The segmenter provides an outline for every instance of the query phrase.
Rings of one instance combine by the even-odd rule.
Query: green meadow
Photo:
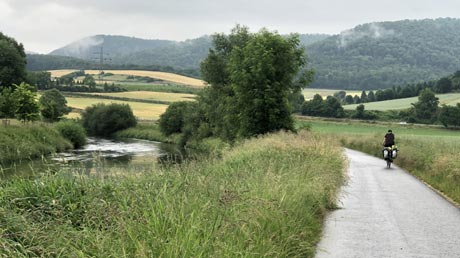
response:
[[[412,107],[411,103],[415,103],[418,101],[418,97],[411,97],[413,98],[408,98],[391,100],[375,102],[368,103],[364,103],[365,109],[368,110],[377,110],[381,111],[392,110],[397,110],[406,109]],[[455,105],[460,102],[460,93],[452,93],[448,94],[438,94],[435,96],[439,98],[440,105]],[[357,106],[356,104],[352,105],[343,105],[344,109],[349,110],[355,110]]]

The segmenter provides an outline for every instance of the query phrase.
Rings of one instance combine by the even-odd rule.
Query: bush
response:
[[[160,130],[164,135],[168,136],[175,133],[181,133],[184,125],[184,121],[185,113],[189,106],[187,102],[175,102],[168,106],[165,112],[160,117],[159,122]]]
[[[71,120],[64,120],[57,123],[56,123],[55,127],[56,129],[63,137],[67,139],[73,144],[74,148],[79,148],[86,144],[86,134],[85,130],[81,124],[75,121]]]
[[[129,105],[127,104],[118,104],[114,103],[107,105],[100,103],[86,108],[82,115],[83,126],[87,131],[89,135],[102,136],[110,136],[114,133],[120,130],[135,126],[138,123]]]

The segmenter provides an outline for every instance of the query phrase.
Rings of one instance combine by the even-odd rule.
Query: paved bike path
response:
[[[460,210],[412,176],[394,165],[388,170],[385,161],[360,152],[346,149],[346,154],[349,160],[349,177],[347,185],[342,188],[339,204],[341,208],[332,212],[327,216],[322,239],[318,246],[316,258],[369,258],[373,257],[382,258],[390,257],[405,258],[460,258]]]

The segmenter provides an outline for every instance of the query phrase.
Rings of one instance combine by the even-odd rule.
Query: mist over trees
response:
[[[338,35],[331,36],[322,34],[308,34],[300,35],[300,43],[308,49],[309,68],[316,71],[312,87],[340,89],[360,89],[373,90],[390,88],[396,85],[403,85],[434,80],[452,73],[459,69],[460,57],[460,49],[457,44],[460,40],[460,19],[446,19],[407,20],[392,22],[382,22],[359,25]],[[212,37],[206,36],[181,42],[167,41],[145,40],[127,37],[98,35],[74,44],[90,45],[88,48],[74,48],[82,51],[74,53],[70,52],[70,46],[53,51],[52,54],[69,55],[74,57],[85,58],[102,46],[112,59],[107,65],[116,69],[140,69],[166,71],[197,77],[201,76],[199,69],[200,62],[206,58],[208,50],[212,45]],[[29,55],[28,69],[36,70],[66,68],[89,69],[90,64],[77,67],[68,59],[49,58],[43,55]],[[74,61],[83,65],[84,61]]]

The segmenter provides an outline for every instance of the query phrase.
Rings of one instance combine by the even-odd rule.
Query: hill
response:
[[[68,45],[51,52],[50,55],[56,55],[65,56],[88,60],[94,60],[98,58],[97,54],[102,46],[108,64],[118,66],[122,65],[153,66],[171,67],[176,70],[199,69],[200,62],[207,56],[209,48],[213,45],[211,36],[205,36],[180,42],[165,40],[148,40],[122,36],[96,35],[73,42]],[[299,36],[302,44],[308,45],[328,37],[330,35],[322,34],[304,34]]]
[[[339,35],[309,34],[300,35],[301,44],[306,46],[310,67],[316,71],[315,80],[311,86],[315,88],[344,89],[379,89],[437,79],[452,73],[460,69],[460,48],[458,44],[460,40],[460,19],[442,18],[443,19],[408,20],[389,22],[380,22],[364,24],[343,32]],[[191,76],[199,76],[199,64],[206,56],[211,45],[211,37],[207,36],[180,42],[164,40],[145,40],[131,37],[98,35],[77,41],[50,53],[81,58],[88,60],[93,59],[97,56],[91,53],[100,51],[101,45],[108,56],[111,68],[154,70],[159,67],[163,71],[174,72]],[[71,68],[69,67],[54,67],[46,69]],[[153,69],[145,67],[153,65]]]
[[[460,39],[460,19],[446,18],[442,19],[408,20],[392,22],[379,22],[360,25],[350,30],[315,43],[307,47],[307,52],[310,58],[311,66],[316,72],[315,80],[311,87],[345,89],[373,89],[386,88],[398,85],[432,80],[452,73],[460,68],[460,49],[459,45]]]

